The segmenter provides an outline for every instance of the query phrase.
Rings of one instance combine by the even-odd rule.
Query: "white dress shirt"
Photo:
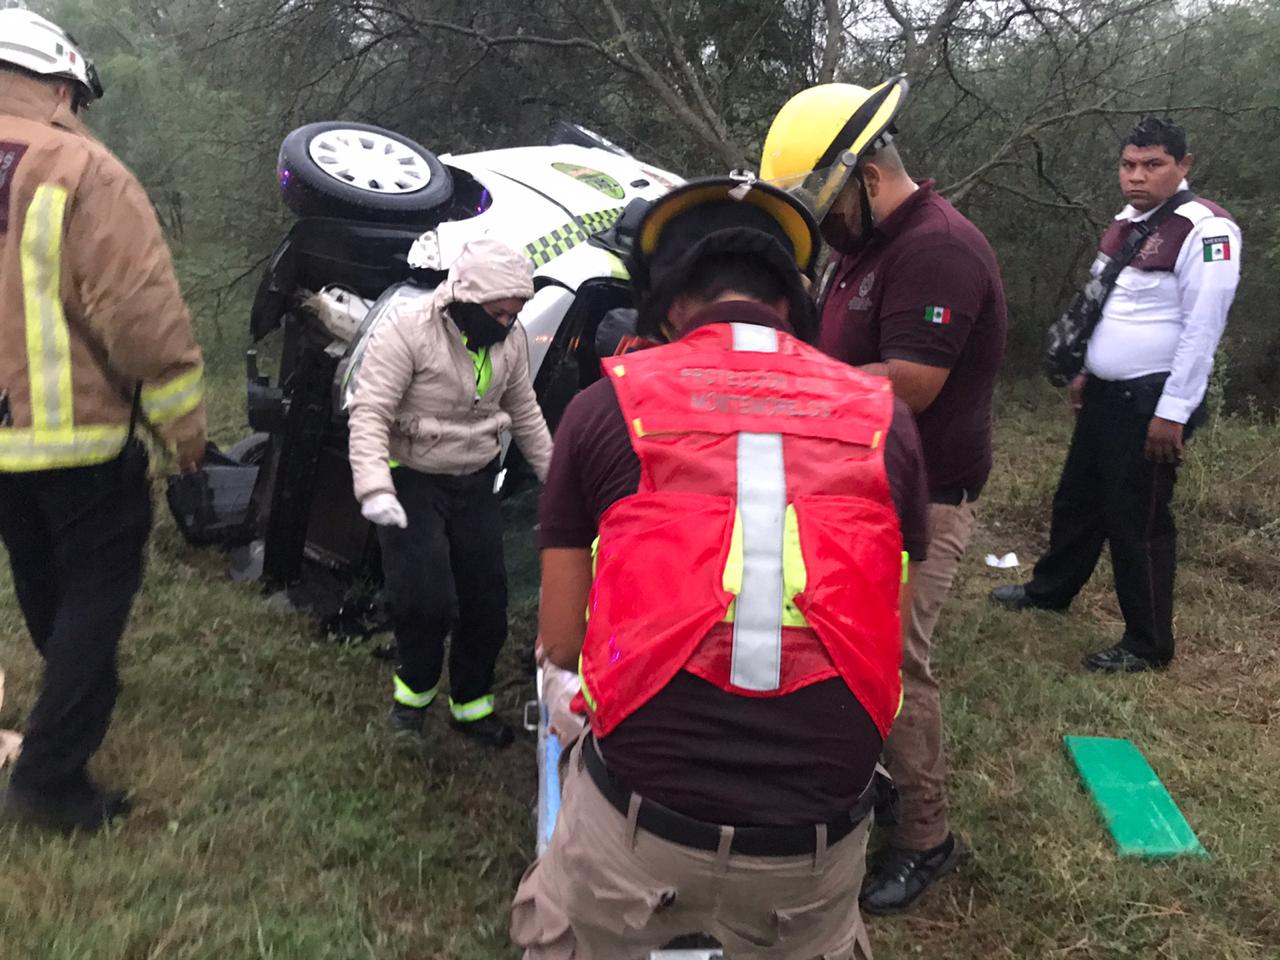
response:
[[[1242,245],[1241,231],[1234,221],[1215,215],[1210,208],[1194,200],[1180,206],[1174,216],[1185,216],[1193,225],[1181,247],[1172,272],[1123,268],[1104,306],[1102,316],[1088,344],[1085,365],[1087,371],[1104,380],[1126,380],[1164,372],[1170,373],[1154,415],[1184,424],[1203,400],[1215,354],[1238,283]],[[1208,259],[1221,253],[1206,252],[1205,239],[1229,237],[1229,259]],[[1151,216],[1158,207],[1142,213],[1127,205],[1115,220],[1143,221]],[[1099,276],[1108,259],[1099,254],[1092,267],[1093,276]]]

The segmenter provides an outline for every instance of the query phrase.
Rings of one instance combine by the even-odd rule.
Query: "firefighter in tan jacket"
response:
[[[422,731],[426,707],[435,699],[443,668],[445,642],[452,630],[449,659],[451,716],[454,728],[493,747],[510,745],[514,732],[494,713],[494,666],[507,635],[507,596],[500,508],[495,486],[502,433],[508,429],[540,480],[546,479],[552,442],[531,384],[526,334],[514,317],[534,293],[531,261],[498,241],[484,238],[469,242],[427,304],[396,308],[374,330],[360,368],[349,420],[351,462],[355,492],[365,517],[377,525],[398,657],[391,722],[393,729]]]
[[[152,519],[147,454],[135,436],[143,430],[168,440],[183,471],[198,469],[206,442],[201,357],[155,213],[137,179],[81,125],[77,112],[103,93],[95,70],[71,38],[51,22],[24,10],[0,9],[0,246],[0,497],[0,535],[8,552],[17,596],[30,633],[45,662],[44,684],[27,723],[25,744],[0,808],[10,818],[66,830],[92,830],[128,809],[124,793],[98,789],[87,776],[86,765],[106,733],[118,689],[116,650],[142,576],[143,554]]]

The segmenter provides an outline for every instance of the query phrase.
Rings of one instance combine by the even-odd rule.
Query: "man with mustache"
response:
[[[822,300],[818,346],[828,354],[892,381],[894,390],[916,415],[928,472],[930,541],[913,590],[910,628],[904,632],[903,669],[904,707],[884,749],[887,763],[901,794],[901,813],[887,847],[870,867],[860,902],[870,914],[907,909],[933,881],[954,867],[965,851],[948,824],[939,688],[930,668],[933,631],[974,526],[974,506],[991,469],[992,395],[1006,340],[1006,305],[996,256],[983,234],[934,190],[933,182],[911,179],[894,144],[894,121],[908,92],[905,78],[895,77],[870,90],[848,84],[825,84],[798,93],[778,112],[766,140],[760,176],[804,198],[820,221],[823,236],[839,255]]]
[[[1106,540],[1110,542],[1116,588],[1126,627],[1119,643],[1085,658],[1086,669],[1104,672],[1138,672],[1165,667],[1173,658],[1172,602],[1176,563],[1176,531],[1170,505],[1184,444],[1203,417],[1207,383],[1239,278],[1242,233],[1225,209],[1185,192],[1192,159],[1184,130],[1167,119],[1148,117],[1136,125],[1123,144],[1119,167],[1120,186],[1128,202],[1103,237],[1091,272],[1098,277],[1138,223],[1161,218],[1132,261],[1119,272],[1088,343],[1084,370],[1070,385],[1071,404],[1078,421],[1053,505],[1050,544],[1028,583],[998,587],[990,596],[996,604],[1017,610],[1032,608],[1064,610],[1090,577]]]

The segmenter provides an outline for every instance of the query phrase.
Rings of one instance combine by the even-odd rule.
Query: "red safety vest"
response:
[[[886,736],[900,705],[902,539],[884,465],[884,440],[893,416],[892,385],[830,358],[784,333],[759,325],[717,323],[698,329],[673,344],[605,361],[642,468],[638,492],[613,504],[601,518],[580,674],[594,734],[603,738],[684,669],[740,696],[775,697],[839,675]]]

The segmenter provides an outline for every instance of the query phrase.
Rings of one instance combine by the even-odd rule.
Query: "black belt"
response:
[[[1123,380],[1106,380],[1090,375],[1086,384],[1086,390],[1091,393],[1099,392],[1106,396],[1128,402],[1137,400],[1153,408],[1161,397],[1165,383],[1169,377],[1169,373],[1158,373],[1142,377]]]
[[[637,826],[662,839],[688,847],[714,852],[719,851],[722,826],[688,817],[653,801],[641,798],[637,819]],[[796,856],[814,853],[817,848],[818,826],[797,826],[793,827],[734,827],[730,852],[751,856]],[[608,770],[593,738],[587,737],[581,747],[587,772],[603,796],[624,816],[628,815],[632,792],[614,779]],[[852,832],[870,812],[874,803],[874,790],[867,789],[853,810],[826,823],[826,846],[833,846]]]
[[[1165,383],[1170,375],[1167,371],[1124,380],[1106,380],[1091,374],[1088,375],[1088,380],[1109,389],[1120,389],[1136,387],[1151,387],[1162,390]]]
[[[929,502],[935,504],[958,506],[963,503],[976,501],[981,490],[968,490],[961,487],[955,488],[946,488],[930,491]]]

